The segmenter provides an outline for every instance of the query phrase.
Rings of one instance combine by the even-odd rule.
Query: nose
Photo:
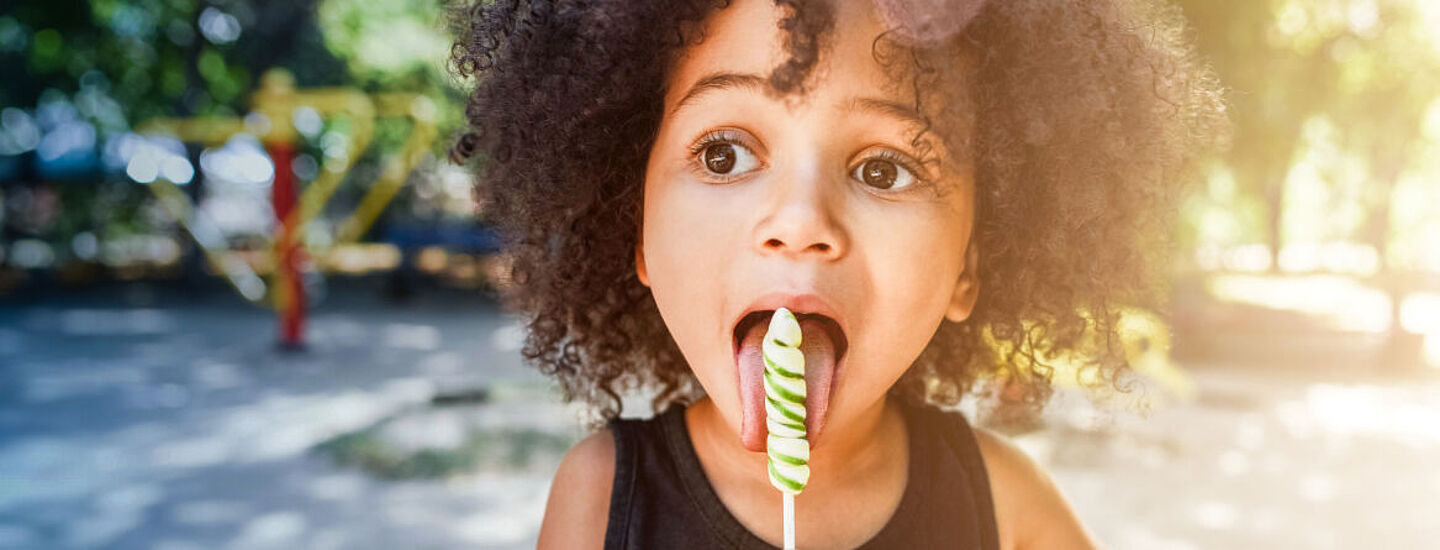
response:
[[[793,175],[776,180],[771,211],[757,226],[754,241],[761,255],[783,255],[797,260],[810,259],[832,261],[844,255],[848,247],[848,237],[838,218],[836,204],[841,200],[834,182],[822,177],[817,169],[801,167]]]

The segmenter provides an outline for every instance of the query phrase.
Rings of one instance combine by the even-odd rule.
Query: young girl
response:
[[[1125,0],[549,1],[492,0],[465,10],[454,58],[461,74],[478,78],[466,112],[472,129],[454,147],[456,159],[478,159],[480,199],[514,255],[506,303],[529,316],[525,358],[558,381],[567,398],[588,402],[608,426],[577,444],[564,458],[553,484],[538,544],[550,548],[768,548],[781,542],[781,497],[768,481],[758,343],[773,311],[784,306],[800,317],[804,344],[811,479],[795,502],[799,548],[1093,548],[1095,544],[1049,476],[1016,447],[952,409],[983,375],[1001,375],[1025,390],[1024,402],[1039,408],[1048,396],[1048,369],[1033,352],[1073,350],[1090,330],[1114,341],[1118,306],[1151,304],[1162,293],[1155,270],[1182,171],[1224,121],[1216,87],[1182,38],[1183,22],[1176,11]],[[621,392],[654,391],[654,418],[620,420]],[[1127,368],[1117,342],[1090,366],[1111,382]]]

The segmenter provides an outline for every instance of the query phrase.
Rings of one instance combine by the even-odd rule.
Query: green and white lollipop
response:
[[[809,447],[805,425],[806,411],[805,357],[801,351],[802,332],[795,315],[786,308],[779,308],[773,315],[762,345],[762,354],[765,366],[763,371],[766,407],[768,471],[771,484],[783,493],[783,525],[785,548],[794,548],[793,497],[803,491],[809,479]]]

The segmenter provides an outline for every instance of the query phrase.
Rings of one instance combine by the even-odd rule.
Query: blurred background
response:
[[[449,40],[441,0],[53,0],[0,6],[0,548],[521,548],[533,546],[551,476],[564,449],[584,434],[575,410],[518,359],[524,328],[494,301],[506,266],[464,171],[444,161],[448,140],[461,122],[462,86],[444,70]],[[1182,206],[1170,311],[1127,311],[1125,345],[1139,377],[1132,393],[1085,392],[1058,356],[1056,400],[1039,416],[1019,414],[998,397],[963,407],[973,420],[1007,433],[1054,474],[1086,524],[1112,549],[1434,548],[1440,535],[1440,262],[1440,3],[1433,0],[1184,0],[1198,42],[1230,90],[1235,146],[1207,163],[1202,182]]]

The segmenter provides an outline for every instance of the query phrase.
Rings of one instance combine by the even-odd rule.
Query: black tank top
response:
[[[705,476],[690,439],[684,417],[684,407],[676,406],[648,420],[614,420],[610,424],[616,447],[616,463],[605,543],[606,549],[706,548],[747,549],[775,549],[745,528],[722,504]],[[998,535],[988,478],[974,434],[962,413],[946,413],[930,407],[902,404],[909,436],[910,459],[907,484],[898,507],[882,530],[859,548],[867,549],[938,548],[998,550]]]

